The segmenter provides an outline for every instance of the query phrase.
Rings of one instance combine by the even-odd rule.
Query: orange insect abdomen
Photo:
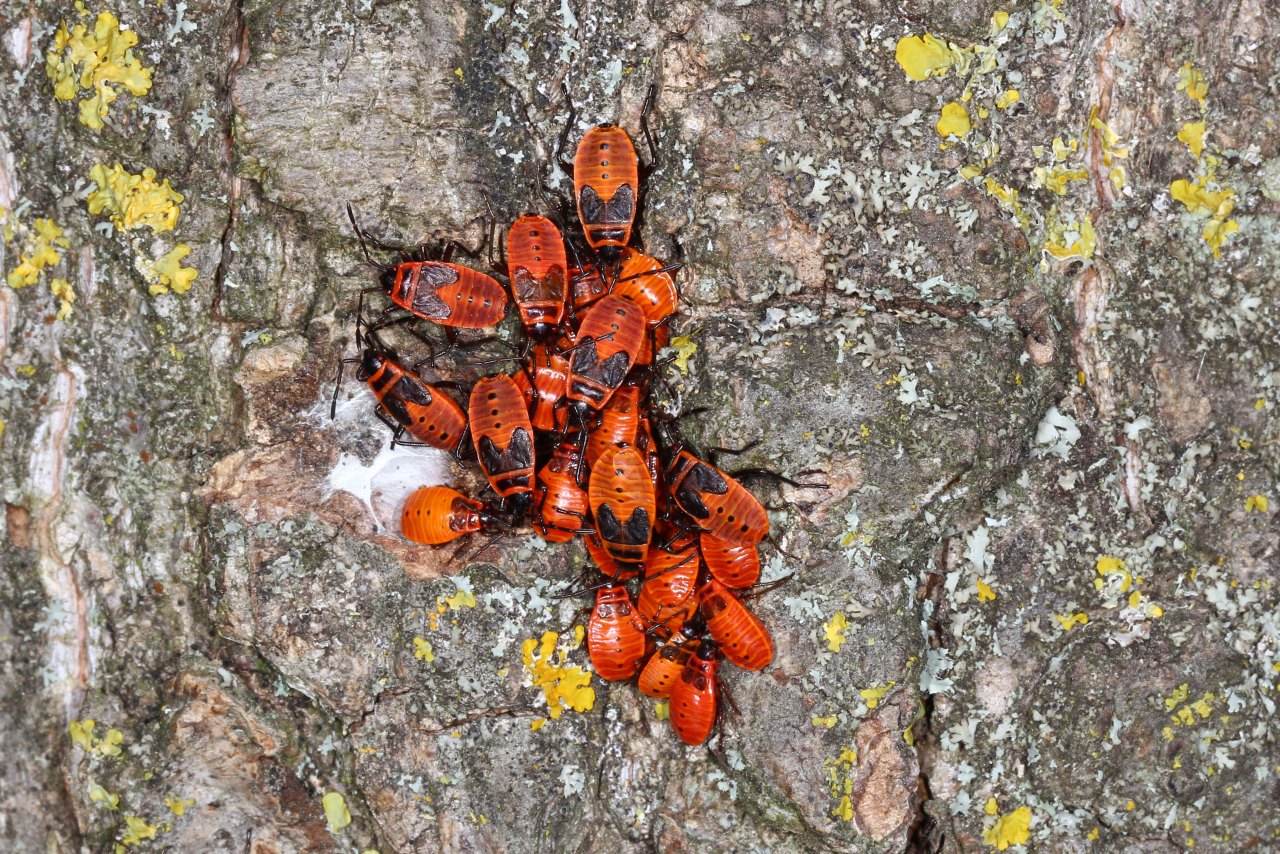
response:
[[[572,538],[575,532],[587,527],[588,502],[587,493],[576,481],[576,473],[580,462],[579,443],[575,440],[561,443],[554,451],[550,460],[538,474],[538,481],[544,490],[538,509],[538,520],[543,527],[535,526],[535,530],[549,542],[566,542]]]
[[[596,411],[604,406],[632,368],[643,343],[645,328],[644,312],[635,304],[619,296],[609,295],[596,302],[587,312],[578,331],[570,360],[567,400]]]
[[[477,532],[483,525],[479,512],[483,506],[480,502],[469,498],[450,488],[442,486],[421,487],[409,496],[402,511],[402,533],[407,539],[424,544],[437,545],[449,542],[465,534]]]
[[[666,318],[675,313],[678,307],[678,293],[671,275],[665,272],[659,273],[652,272],[665,266],[656,259],[642,253],[629,249],[624,252],[616,284],[613,293],[631,300],[641,306],[645,314],[649,328],[653,329]]]
[[[606,406],[602,408],[600,423],[589,434],[586,451],[587,464],[594,467],[598,459],[607,449],[620,445],[635,446],[638,429],[642,391],[638,386],[624,385],[617,389]]]
[[[703,558],[712,575],[728,588],[741,589],[753,586],[759,579],[761,567],[757,548],[753,543],[730,541],[705,533],[700,536],[700,547]]]
[[[721,538],[739,542],[758,543],[769,534],[769,520],[763,506],[738,482],[715,467],[703,462],[687,451],[681,451],[672,464],[668,476],[671,494],[680,509],[694,519],[703,530]]]
[[[533,430],[523,396],[512,378],[502,374],[480,379],[472,389],[468,412],[477,453],[481,466],[495,491],[503,498],[533,490],[534,463]]]
[[[650,549],[644,563],[644,587],[658,604],[671,608],[676,608],[684,604],[694,592],[699,566],[697,550],[690,545],[684,548],[667,551],[656,548]]]
[[[430,261],[401,263],[397,268],[396,280],[389,296],[395,304],[415,315],[441,325],[459,328],[481,328],[496,325],[504,317],[507,301],[506,291],[495,279],[480,272],[452,263]]]
[[[608,585],[597,591],[596,603],[589,620],[587,630],[588,653],[598,675],[607,681],[624,681],[636,676],[648,646],[648,638],[638,626],[627,589],[619,585]]]
[[[654,355],[668,345],[671,337],[669,324],[663,324],[648,331],[644,338],[642,345],[636,359],[636,366],[646,366],[653,363]]]
[[[623,128],[606,124],[590,129],[578,145],[574,163],[575,200],[588,244],[599,251],[603,247],[624,247],[628,244],[635,215],[639,184],[639,163],[632,141]]]
[[[568,264],[563,238],[554,223],[545,217],[527,215],[519,218],[510,228],[507,243],[507,263],[512,292],[524,326],[528,329],[540,325],[557,326],[563,317],[569,284]]]
[[[649,658],[641,672],[638,682],[639,689],[644,695],[659,699],[668,699],[675,683],[680,677],[686,664],[698,648],[700,641],[696,639],[686,639],[682,636],[676,636]]]
[[[654,486],[649,474],[644,457],[634,448],[613,447],[602,454],[592,469],[588,491],[589,504],[596,529],[606,549],[621,568],[634,569],[644,562],[649,547],[656,510]]]
[[[652,590],[642,585],[637,602],[636,609],[644,625],[658,638],[668,638],[681,631],[698,610],[698,600],[696,596],[689,596],[682,605],[673,608],[659,604],[653,597]]]
[[[761,670],[772,661],[775,651],[774,641],[764,624],[731,592],[713,577],[698,589],[697,597],[700,609],[707,622],[707,627],[712,636],[721,647],[726,658],[732,663],[745,670]]]
[[[463,436],[468,421],[461,407],[450,397],[420,380],[391,359],[384,357],[378,370],[368,378],[368,385],[384,410],[417,440],[436,448],[454,452]]]
[[[584,537],[584,543],[587,551],[601,573],[609,579],[622,580],[629,580],[635,578],[639,573],[639,568],[623,568],[618,565],[603,544],[597,544],[594,537],[589,535]]]
[[[607,294],[608,288],[598,269],[592,266],[584,267],[574,267],[570,268],[571,280],[572,298],[575,311],[580,312]]]
[[[520,371],[512,376],[528,406],[533,426],[539,431],[556,432],[564,427],[567,414],[563,408],[557,409],[556,403],[564,396],[567,389],[568,361],[558,354],[550,351],[543,344],[533,347],[530,360],[533,377],[532,382],[526,371]]]
[[[718,696],[718,679],[719,657],[714,643],[702,644],[698,652],[690,658],[671,690],[669,710],[671,724],[678,737],[687,744],[694,746],[702,744],[710,735],[715,725]]]

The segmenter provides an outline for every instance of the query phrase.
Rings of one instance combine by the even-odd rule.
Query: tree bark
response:
[[[36,3],[0,13],[7,81],[0,89],[0,205],[11,286],[0,288],[0,476],[5,504],[1,604],[4,844],[11,851],[737,851],[1264,850],[1280,832],[1275,691],[1280,669],[1276,509],[1280,504],[1280,241],[1280,35],[1265,4],[842,2],[340,3],[239,1],[105,8]],[[742,464],[821,473],[827,489],[752,486],[775,511],[765,573],[793,580],[754,602],[779,651],[763,674],[723,668],[736,705],[713,752],[681,746],[656,706],[628,686],[594,681],[591,708],[552,715],[539,681],[588,663],[569,622],[579,603],[550,595],[588,561],[579,544],[551,548],[524,531],[468,562],[399,537],[399,503],[418,484],[449,483],[477,495],[483,482],[442,452],[389,446],[364,384],[348,375],[329,418],[339,357],[350,357],[356,296],[373,281],[344,212],[349,201],[368,232],[396,244],[481,239],[486,221],[541,211],[567,186],[551,164],[569,117],[562,82],[578,107],[568,144],[595,122],[619,122],[649,157],[637,122],[647,87],[657,85],[656,152],[640,232],[651,255],[682,261],[681,364],[666,371],[689,437],[707,446],[759,442]],[[116,164],[181,192],[102,200],[105,170]],[[110,11],[122,19],[87,48],[99,64],[54,70]],[[185,293],[156,264],[181,244],[198,276]],[[111,91],[101,129],[79,118],[103,85]],[[178,211],[170,229],[140,225],[146,206]],[[133,61],[152,71],[147,92],[127,91]]]

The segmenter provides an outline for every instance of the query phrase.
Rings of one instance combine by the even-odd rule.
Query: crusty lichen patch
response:
[[[85,197],[89,213],[95,215],[106,214],[117,228],[125,231],[145,227],[155,234],[173,230],[177,223],[184,196],[173,189],[167,178],[160,182],[156,181],[156,170],[147,168],[136,174],[128,172],[119,162],[110,167],[98,162],[90,169],[89,178],[97,187]]]
[[[96,187],[85,197],[90,215],[107,215],[114,227],[126,232],[148,229],[153,235],[174,230],[177,224],[185,197],[171,186],[168,177],[158,182],[156,170],[147,167],[139,173],[131,173],[119,163],[109,167],[99,162],[90,169],[89,177]],[[135,240],[133,246],[135,252],[134,267],[145,278],[152,296],[171,292],[181,294],[190,290],[199,273],[195,268],[182,266],[182,261],[192,250],[187,244],[179,243],[155,259],[145,252],[140,242]]]
[[[111,12],[101,12],[90,29],[85,23],[77,23],[69,27],[65,20],[60,23],[55,33],[53,44],[46,54],[46,74],[53,85],[55,98],[68,102],[79,96],[79,121],[93,130],[102,130],[111,105],[118,97],[117,86],[136,96],[147,94],[152,84],[152,70],[143,66],[133,51],[139,40],[134,32],[122,28],[117,18]]]
[[[561,639],[556,631],[546,631],[539,640],[527,639],[521,644],[521,658],[529,684],[542,689],[550,719],[557,720],[565,709],[581,713],[593,709],[595,702],[595,692],[591,685],[591,673],[577,666],[566,663],[570,645],[556,643]],[[573,646],[581,645],[583,630],[580,626],[576,628]],[[546,723],[546,718],[537,718],[531,724],[531,729],[538,730]]]

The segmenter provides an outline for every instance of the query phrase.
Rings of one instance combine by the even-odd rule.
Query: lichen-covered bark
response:
[[[37,218],[55,220],[67,242],[29,288],[0,287],[0,486],[3,490],[0,832],[6,850],[347,851],[661,851],[1266,850],[1280,834],[1276,730],[1279,341],[1280,40],[1266,4],[746,2],[381,3],[286,0],[276,3],[4,6],[0,200],[7,275],[29,260]],[[337,359],[349,351],[356,293],[372,281],[345,217],[350,201],[370,232],[404,244],[455,235],[476,244],[487,220],[547,209],[556,141],[568,118],[562,81],[581,111],[569,139],[599,120],[635,129],[646,87],[656,83],[658,154],[641,233],[652,254],[684,261],[679,329],[698,345],[685,369],[668,371],[690,438],[731,447],[761,439],[743,464],[822,473],[828,489],[764,488],[779,545],[764,547],[768,576],[795,578],[755,604],[778,640],[777,661],[760,675],[724,668],[736,705],[714,753],[680,747],[655,707],[629,687],[595,681],[592,708],[551,718],[538,679],[587,662],[569,627],[579,603],[553,598],[587,560],[580,549],[511,536],[471,561],[409,545],[397,535],[398,501],[419,482],[480,487],[475,472],[421,448],[395,450],[350,376],[329,419]],[[133,56],[154,73],[148,93],[117,91],[101,130],[84,125],[44,69],[59,22],[88,25],[108,10],[139,37]],[[90,168],[119,162],[133,175],[151,167],[185,196],[173,232],[128,229],[88,210]],[[181,242],[199,276],[190,292],[153,294],[155,260]],[[73,313],[58,319],[55,277],[75,288]],[[568,657],[542,657],[544,632]]]

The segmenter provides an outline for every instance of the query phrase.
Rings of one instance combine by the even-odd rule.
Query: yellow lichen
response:
[[[950,102],[942,107],[940,117],[936,124],[936,129],[939,135],[945,138],[953,135],[959,138],[963,138],[971,132],[971,120],[968,112],[960,103]]]
[[[1013,214],[1021,227],[1025,230],[1030,225],[1030,220],[1022,209],[1018,197],[1017,189],[1001,184],[989,175],[984,180],[983,185],[988,195],[997,200],[1001,206]]]
[[[1194,183],[1183,179],[1174,180],[1170,186],[1170,192],[1174,199],[1182,203],[1190,213],[1215,215],[1228,205],[1226,213],[1230,213],[1234,206],[1234,191],[1228,188],[1215,191],[1209,190],[1205,178],[1198,178]]]
[[[1199,103],[1203,108],[1208,89],[1206,80],[1202,72],[1193,65],[1191,61],[1186,61],[1179,71],[1178,76],[1177,90],[1186,92],[1189,98]]]
[[[120,798],[118,794],[109,791],[97,783],[91,783],[88,789],[88,795],[91,801],[95,803],[101,803],[109,809],[114,810],[118,808]]]
[[[665,721],[669,719],[669,701],[663,700],[655,703],[654,708],[655,718],[660,721]]]
[[[1057,166],[1050,168],[1036,166],[1033,170],[1034,185],[1046,188],[1060,196],[1065,196],[1070,182],[1075,181],[1086,181],[1089,176],[1087,170],[1081,169],[1069,169],[1062,167]]]
[[[1025,805],[1006,815],[999,816],[994,823],[983,831],[983,838],[986,843],[1002,851],[1013,845],[1023,845],[1029,840],[1029,827],[1032,815],[1031,809]]]
[[[1125,568],[1124,562],[1120,559],[1104,555],[1098,558],[1095,567],[1097,573],[1103,580],[1110,576],[1117,576],[1119,580],[1119,593],[1129,592],[1133,582],[1132,576]]]
[[[1200,158],[1204,148],[1204,141],[1206,133],[1206,122],[1202,120],[1197,122],[1187,122],[1183,124],[1177,136],[1178,140],[1187,145],[1191,153],[1196,159]]]
[[[1245,503],[1245,508],[1246,512],[1255,512],[1264,513],[1268,512],[1269,506],[1269,500],[1266,495],[1259,494],[1247,497]]]
[[[1221,257],[1221,249],[1231,234],[1238,232],[1239,228],[1238,222],[1233,219],[1225,219],[1214,217],[1207,223],[1202,231],[1202,238],[1211,249],[1215,257]]]
[[[991,586],[984,580],[984,579],[980,578],[977,581],[977,592],[979,602],[992,601],[996,599],[997,595]]]
[[[908,36],[901,39],[896,46],[895,57],[905,74],[913,80],[922,81],[931,76],[945,76],[948,69],[960,62],[962,58],[958,50],[948,43],[940,41],[927,33],[921,36]]]
[[[997,98],[996,107],[1001,110],[1007,110],[1019,101],[1021,96],[1019,90],[1015,89],[1009,89]]]
[[[1210,191],[1206,176],[1200,176],[1193,182],[1183,179],[1174,180],[1170,186],[1170,192],[1174,199],[1182,203],[1190,213],[1197,215],[1211,215],[1202,232],[1202,237],[1210,247],[1215,257],[1220,257],[1220,249],[1229,236],[1239,230],[1238,222],[1228,218],[1235,208],[1235,192],[1228,188]]]
[[[1183,683],[1178,687],[1163,701],[1167,711],[1171,711],[1177,706],[1185,702],[1189,695],[1189,688],[1188,683]]]
[[[163,801],[166,805],[175,816],[183,816],[187,808],[195,805],[196,801],[192,799],[175,798],[170,796],[166,796]]]
[[[147,227],[156,233],[173,230],[177,222],[184,196],[171,187],[167,178],[160,183],[155,182],[156,171],[148,167],[139,174],[129,173],[118,163],[109,168],[100,162],[91,168],[89,178],[98,187],[86,197],[89,212],[94,215],[106,213],[117,227],[126,230]]]
[[[65,101],[73,100],[81,91],[93,93],[81,99],[79,106],[79,121],[94,130],[102,129],[111,104],[117,97],[116,87],[122,86],[135,96],[145,95],[152,86],[152,71],[141,64],[131,50],[139,41],[135,32],[121,29],[117,18],[108,11],[98,15],[91,32],[85,24],[79,23],[70,28],[64,20],[56,31],[53,45],[46,54],[46,73],[54,87],[55,98]]]
[[[812,726],[830,729],[834,727],[838,721],[837,715],[821,716],[813,715],[811,719]]]
[[[877,708],[883,698],[896,684],[896,680],[891,680],[876,686],[860,690],[859,694],[866,704],[869,709]]]
[[[1081,221],[1062,224],[1052,221],[1048,225],[1046,239],[1044,246],[1045,251],[1058,259],[1081,258],[1087,259],[1092,258],[1096,250],[1097,236],[1090,219],[1086,216]]]
[[[669,345],[677,351],[674,359],[674,363],[682,376],[688,374],[688,363],[690,358],[698,352],[698,345],[690,335],[672,337]]]
[[[463,590],[459,590],[453,595],[444,600],[450,610],[458,610],[464,607],[469,608],[474,608],[476,604],[474,596],[470,591]]]
[[[46,218],[38,218],[33,221],[30,230],[18,226],[11,234],[23,229],[27,232],[19,256],[19,263],[7,276],[7,284],[15,289],[37,284],[43,271],[58,264],[63,256],[61,251],[69,246],[69,241],[63,236],[63,232],[53,219]]]
[[[985,814],[993,816],[999,814],[999,808],[998,803],[995,797],[989,797],[984,804],[983,810]]]
[[[152,261],[140,256],[135,259],[135,266],[148,282],[150,294],[159,295],[172,291],[179,294],[189,291],[197,275],[195,268],[181,266],[181,261],[190,254],[191,248],[185,244],[178,244],[157,261]]]
[[[851,747],[844,747],[836,757],[825,759],[823,764],[831,797],[838,802],[832,814],[844,821],[850,821],[854,816],[850,797],[853,791],[854,778],[853,771],[858,761],[857,751]]]
[[[126,833],[121,839],[121,844],[125,846],[136,845],[146,840],[154,839],[158,829],[137,816],[125,816]]]
[[[837,611],[824,626],[824,634],[829,650],[838,653],[845,642],[845,631],[848,625],[847,617],[842,612]]]
[[[108,729],[104,737],[98,738],[94,733],[96,726],[96,721],[92,719],[87,719],[80,721],[72,719],[69,724],[69,732],[72,742],[86,752],[113,757],[120,755],[123,738],[123,734],[120,730],[113,728]]]
[[[430,663],[434,661],[435,659],[431,644],[425,639],[421,637],[415,636],[413,640],[415,658]]]
[[[1089,620],[1088,615],[1082,612],[1078,612],[1074,614],[1055,614],[1054,618],[1058,621],[1064,632],[1069,631],[1075,627],[1087,625]]]
[[[1114,161],[1128,157],[1128,149],[1120,146],[1118,136],[1098,117],[1098,110],[1096,106],[1091,110],[1090,125],[1095,133],[1097,142],[1102,155],[1102,164],[1109,169],[1108,177],[1117,190],[1122,190],[1125,185],[1125,170]]]
[[[351,823],[352,819],[344,798],[342,794],[337,792],[326,792],[322,797],[322,804],[329,830],[333,833],[339,832]]]
[[[59,277],[50,280],[50,289],[55,298],[59,300],[59,308],[57,314],[57,320],[65,320],[71,316],[76,298],[75,290],[67,279]]]
[[[533,686],[542,688],[550,719],[558,719],[565,708],[581,713],[594,708],[595,690],[590,686],[591,674],[579,667],[566,665],[567,650],[557,649],[558,633],[549,630],[543,634],[540,641],[530,638],[523,642],[521,648],[522,661]]]

